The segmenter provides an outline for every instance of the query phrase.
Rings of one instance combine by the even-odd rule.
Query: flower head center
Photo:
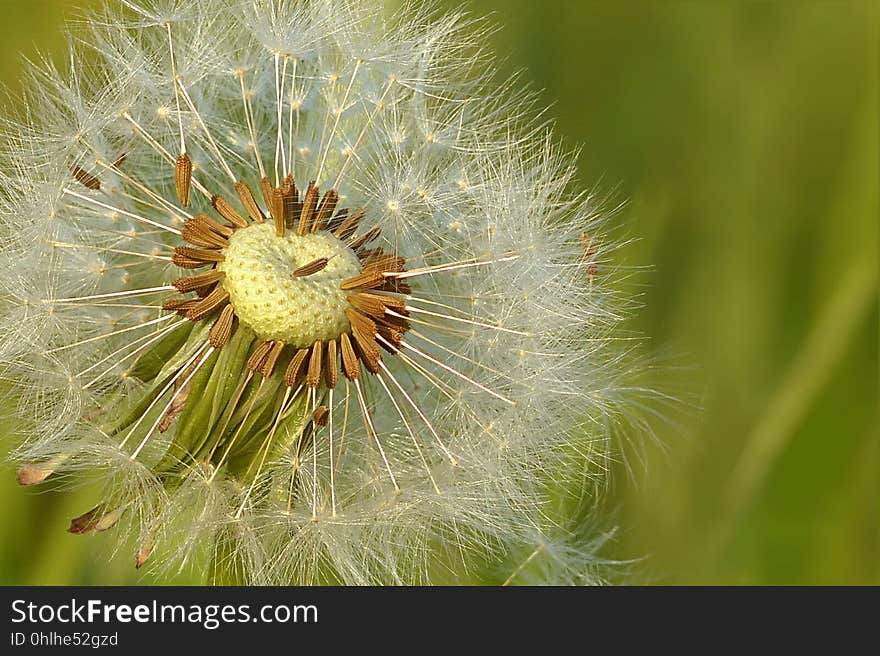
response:
[[[221,284],[228,293],[238,319],[264,340],[279,340],[296,347],[307,347],[318,341],[335,339],[351,328],[345,312],[350,292],[340,289],[342,282],[360,273],[362,267],[356,254],[343,242],[328,232],[297,234],[292,230],[279,237],[270,223],[252,225],[233,234],[224,250],[224,259],[216,268],[225,274]]]

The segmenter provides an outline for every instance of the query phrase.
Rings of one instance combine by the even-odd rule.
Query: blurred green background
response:
[[[465,6],[479,16],[492,12],[501,29],[493,38],[508,73],[525,68],[524,78],[540,89],[567,143],[584,147],[579,163],[584,185],[599,184],[627,204],[616,220],[635,242],[617,254],[622,265],[650,265],[636,271],[634,280],[645,307],[632,326],[652,338],[645,347],[658,364],[646,373],[651,385],[680,399],[654,423],[657,436],[622,460],[607,501],[621,530],[608,555],[623,559],[641,557],[628,568],[634,581],[665,584],[880,584],[880,415],[878,411],[878,3],[867,0],[758,2],[734,1],[586,0],[473,0]],[[91,489],[60,496],[16,488],[12,466],[0,467],[0,584],[102,584],[154,582],[150,576],[136,573],[127,554],[110,559],[114,537],[67,535],[68,520],[93,504]],[[14,85],[20,74],[19,51],[61,48],[60,22],[95,0],[6,1],[0,31],[0,79]],[[9,439],[0,439],[0,456],[9,452]]]

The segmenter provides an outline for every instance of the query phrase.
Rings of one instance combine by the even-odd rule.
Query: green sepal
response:
[[[170,333],[154,344],[138,357],[129,371],[131,376],[143,381],[148,381],[155,378],[166,363],[178,353],[190,335],[195,324],[190,321],[185,321],[184,325],[176,327]]]
[[[274,406],[266,406],[271,411],[265,415],[262,425],[252,433],[252,440],[247,449],[243,449],[230,463],[228,471],[244,483],[250,485],[259,472],[260,477],[251,494],[252,503],[256,505],[262,504],[269,498],[273,491],[280,492],[276,485],[277,477],[266,475],[285,452],[289,451],[301,440],[309,441],[311,434],[311,416],[307,411],[309,399],[307,392],[300,392],[290,403],[286,414],[279,422],[270,444],[265,445],[265,439],[276,419],[283,400],[283,395]],[[283,494],[286,499],[288,487],[284,486]],[[268,453],[263,458],[263,448],[268,448]]]
[[[174,420],[177,426],[172,439],[162,458],[155,468],[157,472],[165,473],[185,466],[184,462],[187,456],[192,453],[201,431],[207,428],[204,421],[210,410],[210,404],[201,401],[210,398],[218,383],[213,371],[221,352],[214,350],[191,381],[184,408],[180,416]]]
[[[220,437],[216,433],[220,428],[218,420],[237,388],[239,381],[246,371],[246,364],[250,347],[255,337],[250,330],[240,326],[226,345],[212,356],[214,362],[208,363],[194,380],[183,413],[177,418],[174,438],[165,456],[157,466],[159,472],[179,471],[189,466],[195,457],[201,453],[207,444],[211,449]]]
[[[239,435],[228,459],[227,471],[233,476],[239,477],[246,472],[251,462],[259,456],[260,449],[270,430],[284,397],[284,374],[278,367],[270,378],[252,382],[249,394],[243,399],[230,424]]]
[[[117,421],[109,421],[100,427],[104,432],[112,436],[127,428],[141,417],[160,392],[171,380],[177,371],[195,352],[200,345],[204,343],[209,327],[206,323],[195,330],[190,329],[187,339],[176,351],[169,354],[163,367],[157,372],[152,384],[143,392],[139,394],[139,399],[136,404]]]
[[[279,424],[276,437],[270,457],[276,459],[280,457],[283,451],[290,449],[302,434],[304,439],[310,435],[311,414],[306,412],[309,399],[308,393],[304,391],[295,398],[286,415]]]

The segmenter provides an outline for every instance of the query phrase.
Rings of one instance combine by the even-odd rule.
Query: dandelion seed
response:
[[[97,62],[74,49],[70,77],[53,68],[32,75],[31,120],[7,136],[16,147],[5,154],[0,286],[8,302],[0,353],[4,376],[18,383],[22,416],[35,418],[17,454],[19,483],[32,486],[65,474],[105,475],[108,489],[98,506],[71,521],[71,533],[106,530],[125,519],[138,535],[137,568],[162,554],[170,562],[192,563],[200,547],[224,556],[210,570],[229,568],[253,583],[429,583],[436,564],[463,577],[473,567],[460,558],[497,562],[538,543],[527,563],[553,553],[547,482],[582,481],[584,468],[570,466],[589,417],[597,427],[610,425],[618,357],[610,338],[616,319],[598,273],[601,222],[591,200],[569,195],[572,161],[536,123],[532,97],[507,85],[495,90],[480,44],[485,27],[460,17],[401,14],[388,23],[370,3],[330,0],[302,4],[283,0],[131,0],[107,10],[90,25]]]

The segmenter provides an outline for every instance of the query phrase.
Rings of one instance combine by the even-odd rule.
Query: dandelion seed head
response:
[[[576,549],[564,518],[552,516],[560,490],[593,510],[592,486],[604,478],[609,439],[620,406],[617,328],[627,307],[608,290],[604,269],[611,248],[602,238],[606,217],[594,196],[577,193],[573,159],[541,121],[533,93],[495,77],[484,23],[411,6],[392,16],[372,2],[261,0],[125,0],[90,17],[63,66],[46,60],[31,64],[15,116],[3,121],[0,282],[3,306],[0,375],[13,386],[24,435],[17,452],[20,483],[37,485],[91,476],[107,483],[101,501],[70,524],[74,533],[113,529],[134,537],[136,566],[201,568],[209,582],[394,584],[478,580],[501,582],[537,548],[521,578],[543,571],[552,582],[596,579],[598,537]]]

